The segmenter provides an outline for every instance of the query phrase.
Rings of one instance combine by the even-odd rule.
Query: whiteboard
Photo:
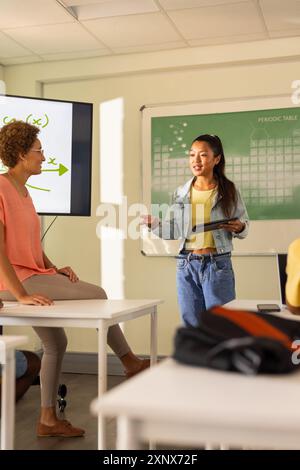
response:
[[[151,213],[151,204],[170,202],[170,195],[176,188],[192,177],[186,161],[190,143],[197,135],[205,133],[220,135],[224,145],[227,176],[239,187],[248,209],[251,221],[249,235],[245,240],[234,239],[234,252],[248,254],[286,252],[289,244],[300,235],[300,107],[293,105],[290,95],[236,99],[235,100],[207,101],[195,103],[183,103],[167,105],[151,105],[142,107],[142,142],[143,202]],[[142,237],[142,253],[149,256],[174,256],[178,250],[179,242],[162,240],[145,230]],[[196,132],[198,122],[200,127]],[[232,135],[237,135],[233,140]]]

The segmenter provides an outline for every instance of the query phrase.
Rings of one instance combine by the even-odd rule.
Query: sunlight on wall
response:
[[[123,190],[123,132],[124,104],[122,98],[118,98],[100,104],[100,203],[113,204],[118,211],[122,202]],[[115,227],[106,227],[104,226],[100,228],[100,261],[102,285],[106,291],[109,298],[124,298],[124,243],[122,230]]]

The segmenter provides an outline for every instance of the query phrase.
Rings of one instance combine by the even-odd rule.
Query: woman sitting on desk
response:
[[[43,251],[40,239],[40,222],[25,184],[30,176],[41,174],[42,163],[45,159],[38,136],[39,128],[21,121],[17,121],[2,127],[0,134],[0,159],[8,168],[8,172],[0,176],[0,297],[4,300],[18,300],[21,304],[34,305],[52,305],[54,300],[107,299],[106,293],[101,287],[80,281],[74,271],[69,267],[58,268],[51,262]],[[67,344],[66,334],[62,328],[35,327],[34,329],[41,339],[44,352],[41,367],[41,414],[37,429],[38,436],[59,436],[68,437],[83,436],[84,430],[74,427],[65,420],[58,420],[56,413],[56,401],[60,371]],[[149,361],[143,361],[133,354],[118,324],[108,329],[108,343],[123,364],[128,377],[149,366]]]
[[[156,235],[166,239],[181,239],[180,252],[177,257],[177,284],[178,300],[182,318],[185,325],[198,326],[200,312],[217,305],[223,305],[235,298],[235,284],[231,261],[232,237],[245,238],[248,232],[249,221],[246,209],[239,192],[231,181],[225,177],[225,159],[221,141],[218,136],[205,134],[199,136],[193,141],[189,155],[189,164],[193,177],[187,183],[176,190],[173,197],[174,216],[171,220],[161,222],[157,219],[149,215],[143,217],[143,222],[149,226]],[[237,219],[220,226],[216,230],[193,234],[191,230],[196,225],[230,218]]]

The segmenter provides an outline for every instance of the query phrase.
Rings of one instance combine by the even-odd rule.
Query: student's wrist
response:
[[[23,289],[19,291],[16,296],[16,299],[19,301],[26,296],[28,296],[28,294],[25,289]]]
[[[150,223],[150,228],[153,230],[157,228],[157,226],[158,228],[160,224],[160,220],[157,218],[153,218],[151,224]]]

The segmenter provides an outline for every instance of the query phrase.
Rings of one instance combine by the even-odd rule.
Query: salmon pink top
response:
[[[0,220],[4,227],[4,241],[6,254],[20,281],[22,281],[34,275],[41,274],[51,275],[56,273],[55,268],[46,269],[44,264],[42,246],[40,238],[40,222],[39,217],[36,212],[30,195],[27,191],[27,196],[22,196],[13,185],[5,176],[0,175]],[[1,278],[0,280],[0,291],[8,290]]]

